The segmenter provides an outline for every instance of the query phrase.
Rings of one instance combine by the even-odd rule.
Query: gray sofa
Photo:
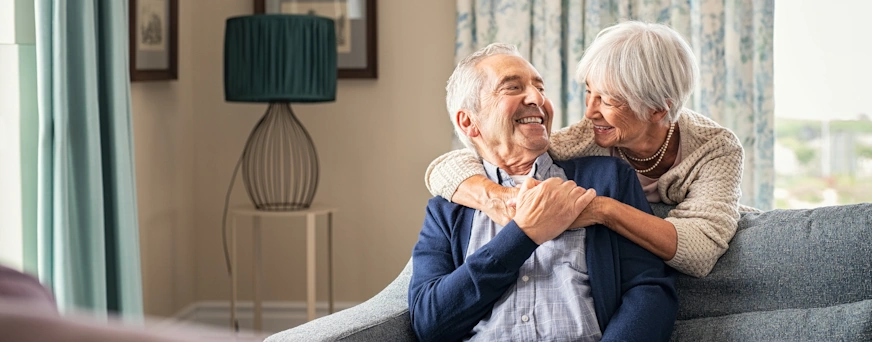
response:
[[[744,213],[730,248],[707,277],[699,279],[681,275],[677,282],[680,305],[672,340],[677,341],[872,341],[872,204],[867,203],[805,210],[776,210],[760,213]],[[397,278],[376,296],[357,306],[270,336],[266,341],[416,341],[410,325],[407,303],[407,289],[411,273],[411,261]],[[657,216],[664,216],[671,208],[659,205],[654,207]]]

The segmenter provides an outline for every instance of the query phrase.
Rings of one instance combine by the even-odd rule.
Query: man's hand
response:
[[[596,196],[595,190],[578,187],[573,181],[564,181],[558,178],[551,178],[541,183],[531,178],[523,183],[518,194],[516,213],[514,219],[520,228],[537,244],[541,244],[556,237],[566,230],[586,207]]]

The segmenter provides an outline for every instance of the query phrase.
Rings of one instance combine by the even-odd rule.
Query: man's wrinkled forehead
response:
[[[477,66],[480,72],[484,73],[485,88],[491,88],[496,89],[505,84],[516,81],[523,81],[526,77],[530,77],[535,84],[542,84],[543,80],[537,69],[525,59],[519,56],[502,54],[488,57],[479,62]]]

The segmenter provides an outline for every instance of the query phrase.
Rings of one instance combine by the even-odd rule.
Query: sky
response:
[[[869,16],[872,11],[872,1],[866,0],[776,0],[774,24],[774,85],[775,117],[811,119],[856,119],[862,112],[872,118],[872,20]]]

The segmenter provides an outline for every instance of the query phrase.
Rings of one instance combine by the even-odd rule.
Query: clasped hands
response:
[[[559,178],[550,178],[544,181],[540,181],[530,178],[517,188],[503,188],[498,196],[490,199],[487,208],[484,212],[495,222],[501,225],[507,225],[512,219],[536,244],[541,244],[556,237],[569,228],[582,226],[577,224],[582,213],[596,197],[596,191],[592,189],[585,189],[576,185],[575,181],[564,181]]]

